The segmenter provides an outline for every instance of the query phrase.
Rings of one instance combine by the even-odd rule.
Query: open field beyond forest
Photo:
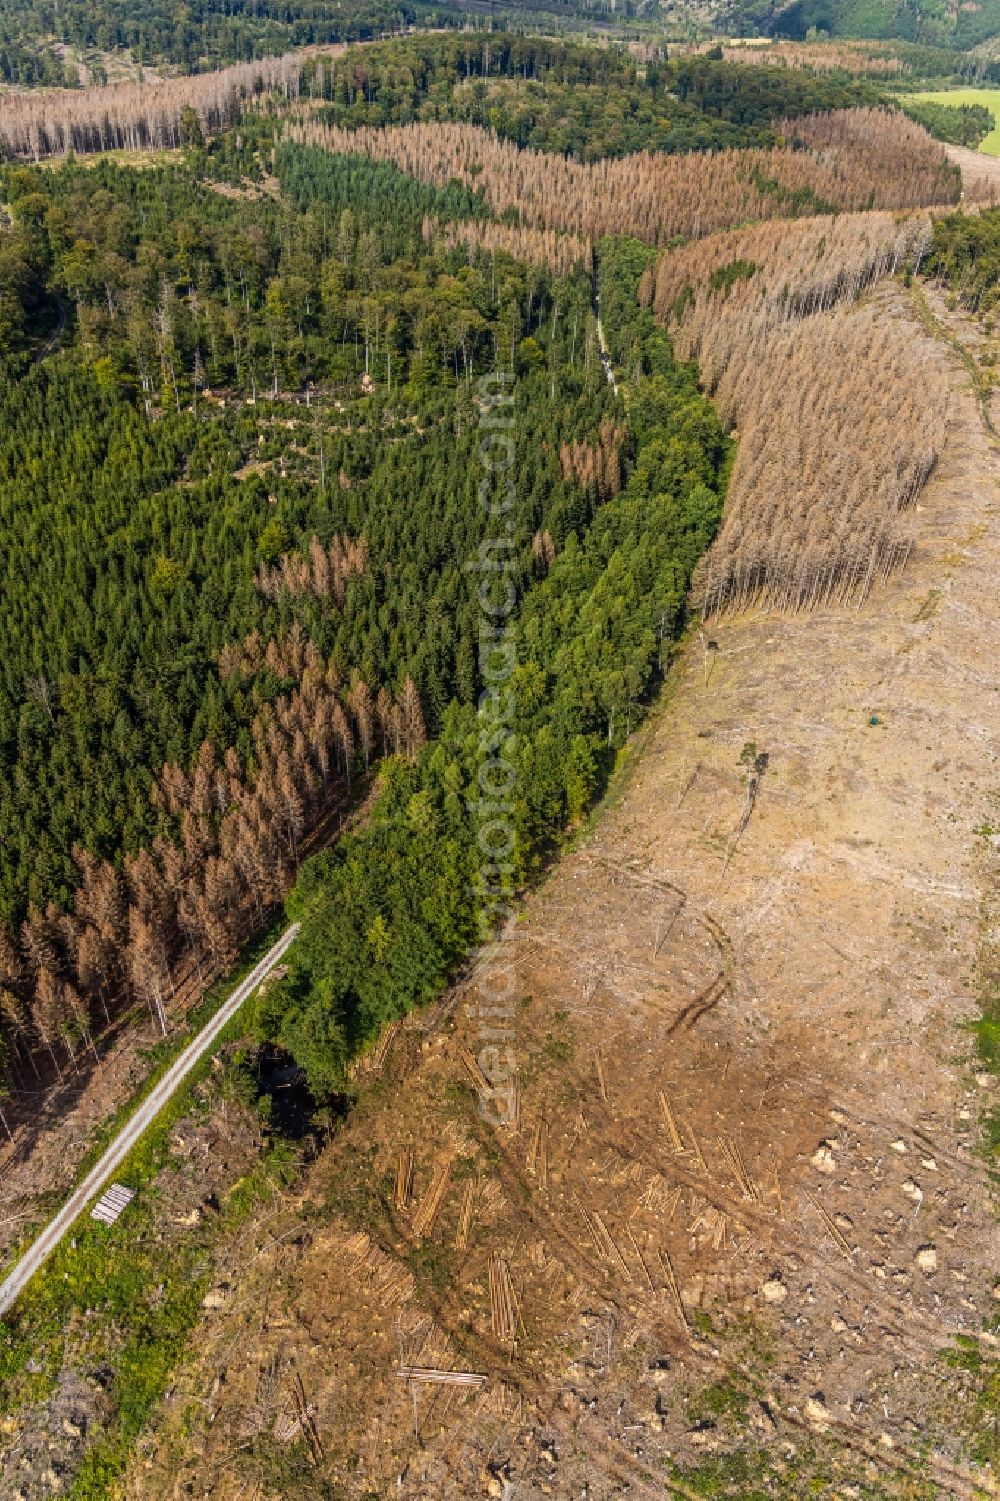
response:
[[[988,1388],[997,1371],[991,1293],[1000,1273],[1000,1246],[979,1146],[979,1118],[994,1096],[962,1030],[994,965],[997,744],[1000,727],[996,453],[946,348],[921,334],[905,290],[879,291],[872,316],[899,327],[954,384],[950,437],[922,501],[909,567],[859,608],[831,605],[797,618],[746,612],[688,640],[657,715],[603,816],[512,924],[505,949],[517,1000],[511,1026],[521,1092],[518,1129],[495,1133],[480,1120],[461,1047],[477,1048],[480,969],[440,1007],[397,1033],[349,1123],[255,1239],[218,1260],[210,1312],[148,1456],[134,1464],[128,1495],[138,1501],[198,1491],[223,1500],[275,1491],[278,1474],[300,1464],[304,1495],[377,1496],[398,1485],[409,1497],[634,1495],[972,1497],[992,1493]],[[468,1388],[401,1382],[399,1367],[463,1371],[486,1379]]]
[[[933,92],[921,92],[905,96],[905,100],[920,103],[940,104],[954,107],[979,105],[985,107],[994,116],[995,126],[979,145],[979,152],[991,156],[1000,156],[1000,89],[978,88],[961,88],[952,90]]]

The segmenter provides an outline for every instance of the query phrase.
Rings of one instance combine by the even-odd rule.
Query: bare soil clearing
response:
[[[946,154],[961,168],[963,187],[963,198],[970,199],[993,197],[994,201],[1000,197],[1000,158],[955,145],[945,145]]]
[[[979,1114],[992,1103],[992,1085],[976,1077],[962,1023],[974,1014],[985,900],[994,887],[995,848],[979,833],[1000,787],[1000,547],[997,457],[958,369],[949,442],[922,499],[917,548],[906,570],[859,610],[831,608],[801,617],[745,615],[712,627],[718,651],[690,643],[623,790],[578,849],[562,861],[510,932],[519,1001],[513,1026],[520,1081],[520,1128],[499,1134],[481,1122],[460,1046],[477,1049],[476,973],[437,1010],[400,1030],[347,1125],[308,1174],[303,1199],[288,1205],[217,1271],[234,1290],[199,1330],[196,1352],[129,1482],[132,1498],[313,1496],[323,1476],[345,1497],[805,1495],[961,1496],[997,1493],[992,1476],[967,1453],[965,1426],[974,1426],[973,1379],[940,1359],[957,1335],[988,1362],[1000,1351],[985,1327],[1000,1271],[1000,1242],[979,1147]],[[486,1376],[477,1387],[401,1380],[399,1366]],[[893,288],[882,316],[910,318],[906,294]],[[760,781],[752,805],[747,780],[755,757]]]

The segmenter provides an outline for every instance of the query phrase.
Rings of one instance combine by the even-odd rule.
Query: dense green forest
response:
[[[166,66],[187,72],[284,52],[300,46],[358,40],[396,32],[432,11],[430,7],[403,0],[352,0],[347,6],[328,0],[299,0],[287,5],[271,1],[197,0],[191,5],[172,0],[145,0],[137,5],[119,0],[26,4],[19,0],[2,0],[0,7],[0,76],[6,82],[24,86],[81,81],[63,49],[72,48],[85,66],[84,82],[102,83],[108,75],[106,54],[127,50],[135,68]],[[447,16],[433,18],[436,24],[448,24]]]
[[[330,102],[319,118],[330,124],[350,127],[433,120],[459,121],[489,128],[520,146],[566,153],[586,161],[648,149],[672,152],[770,144],[777,119],[876,102],[881,93],[868,81],[794,70],[726,64],[699,55],[638,63],[626,49],[553,42],[528,37],[480,34],[446,37],[416,36],[304,66],[303,89]]]
[[[925,269],[952,289],[965,307],[984,316],[991,313],[1000,301],[1000,209],[993,208],[975,215],[951,214],[935,222],[933,241]]]
[[[907,101],[903,105],[906,114],[924,127],[939,140],[975,149],[994,127],[994,118],[988,109],[981,105],[964,104],[956,106],[928,101]]]
[[[484,6],[471,0],[259,0],[193,0],[143,0],[139,5],[110,0],[84,4],[81,0],[0,0],[0,81],[24,87],[81,86],[123,77],[138,78],[148,69],[190,73],[286,52],[295,48],[396,36],[408,29],[459,30],[484,24]],[[869,0],[793,0],[789,5],[767,0],[739,0],[707,9],[674,7],[665,19],[651,0],[498,0],[488,8],[488,25],[497,33],[600,31],[611,37],[632,31],[669,40],[696,34],[774,35],[798,39],[810,35],[887,39],[909,46],[908,64],[923,77],[947,76],[955,65],[946,56],[996,36],[1000,28],[997,0],[947,11],[929,0],[897,0],[889,6]]]
[[[423,211],[471,208],[463,191],[434,195],[387,169],[285,147],[275,164],[290,204],[219,197],[183,168],[135,174],[112,167],[10,172],[5,190],[38,262],[77,305],[79,349],[7,374],[0,387],[5,545],[2,558],[8,629],[0,715],[5,819],[3,906],[18,921],[27,901],[68,900],[76,875],[69,853],[74,842],[112,858],[150,836],[158,825],[148,792],[162,762],[188,762],[202,740],[234,745],[275,682],[226,680],[214,664],[222,647],[256,630],[268,638],[298,621],[324,654],[375,685],[414,674],[434,728],[451,696],[472,696],[472,608],[463,604],[457,562],[478,540],[469,473],[475,438],[471,390],[477,373],[525,342],[535,390],[521,436],[526,484],[522,545],[542,526],[558,541],[587,519],[593,499],[559,474],[559,446],[596,428],[607,402],[606,386],[585,334],[590,289],[585,278],[561,288],[558,318],[548,277],[507,262],[474,269],[457,250],[441,254],[419,236]],[[260,562],[340,533],[365,537],[370,564],[337,613],[310,599],[263,597],[254,580]],[[220,411],[202,391],[220,387],[252,397],[302,391],[312,381],[325,383],[325,398],[278,417],[238,403]],[[357,388],[365,369],[377,387],[366,397]],[[291,453],[285,445],[286,421],[297,428]]]
[[[690,575],[719,522],[729,449],[712,406],[698,391],[695,370],[675,363],[667,340],[647,312],[637,313],[636,287],[650,256],[647,248],[628,241],[604,241],[600,248],[602,303],[616,322],[616,346],[631,368],[629,451],[625,484],[586,524],[565,530],[543,579],[522,593],[514,624],[518,662],[509,682],[510,714],[495,704],[478,715],[472,702],[455,701],[445,714],[439,735],[412,761],[387,766],[370,826],[305,863],[287,905],[303,925],[288,978],[268,991],[256,1010],[259,1035],[281,1042],[306,1069],[312,1089],[320,1097],[344,1086],[344,1063],[382,1024],[438,991],[451,965],[479,935],[496,900],[476,838],[476,812],[484,757],[483,712],[504,745],[516,789],[509,800],[513,838],[507,887],[510,894],[535,871],[567,825],[579,820],[613,763],[615,750],[638,722],[680,624]],[[529,376],[514,385],[513,432],[530,426],[535,384]]]
[[[483,25],[483,9],[442,0],[241,0],[143,0],[138,4],[117,0],[60,0],[0,0],[0,79],[19,86],[99,84],[118,74],[121,67],[193,72],[287,52],[295,48],[392,36],[415,26],[446,30]],[[657,20],[651,0],[561,0],[506,0],[490,14],[489,24],[503,30],[565,31],[595,23],[613,33],[634,19]]]
[[[736,5],[729,18],[750,31],[757,27],[780,36],[801,39],[814,32],[837,37],[887,38],[967,49],[1000,33],[1000,4],[995,0],[982,0],[977,4],[946,7],[933,0],[894,0],[887,4],[879,0],[794,0],[789,4],[775,3],[771,0],[750,0]]]

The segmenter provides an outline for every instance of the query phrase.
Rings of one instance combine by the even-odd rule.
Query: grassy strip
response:
[[[973,1462],[995,1468],[1000,1460],[1000,1361],[989,1356],[978,1339],[957,1336],[954,1344],[938,1352],[938,1359],[949,1372],[952,1385],[949,1417]],[[980,1066],[992,1075],[1000,1075],[1000,952],[983,941],[978,969],[978,1017],[969,1024]],[[983,1147],[992,1184],[1000,1181],[996,1165],[1000,1156],[1000,1106],[993,1102],[982,1115]],[[989,842],[996,830],[988,820],[975,832]],[[996,1333],[999,1315],[994,1313],[983,1320],[987,1332]],[[984,934],[989,928],[988,914],[984,914]]]
[[[992,383],[988,375],[984,374],[973,357],[957,337],[940,321],[931,308],[921,287],[912,281],[909,286],[917,313],[926,331],[932,336],[947,344],[959,358],[971,377],[975,394],[979,404],[983,424],[994,442],[1000,442],[1000,435],[993,421],[991,406]]]
[[[1000,1074],[1000,968],[995,958],[983,964],[980,979],[979,1016],[972,1025],[979,1060],[989,1072],[995,1075]],[[997,1178],[997,1163],[1000,1158],[1000,1105],[992,1103],[983,1118],[985,1145],[993,1178]]]

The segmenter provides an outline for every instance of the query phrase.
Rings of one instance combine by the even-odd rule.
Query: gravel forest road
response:
[[[7,1313],[27,1284],[52,1253],[91,1200],[102,1191],[143,1134],[243,1004],[281,960],[299,932],[298,923],[289,926],[270,950],[241,982],[207,1025],[182,1052],[77,1188],[19,1261],[0,1287],[0,1316]]]

